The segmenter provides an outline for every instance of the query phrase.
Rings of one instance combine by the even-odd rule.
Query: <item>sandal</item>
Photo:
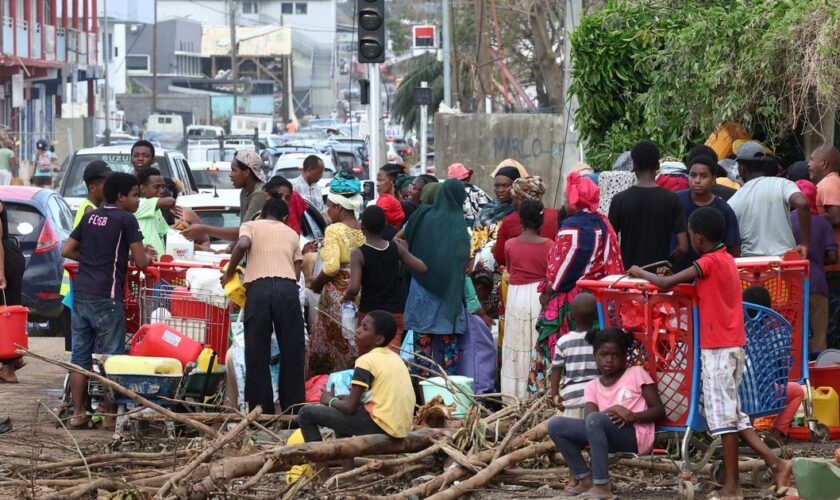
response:
[[[590,491],[587,491],[580,494],[578,498],[586,499],[599,500],[617,500],[620,498],[617,496],[612,494],[608,495],[601,495],[594,493]]]
[[[589,489],[584,489],[578,484],[579,485],[572,486],[568,486],[568,485],[564,487],[563,491],[569,495],[573,496],[577,496],[582,494],[584,493]]]
[[[68,424],[68,428],[74,430],[88,430],[92,428],[90,425],[92,419],[87,415],[80,416],[72,416]]]

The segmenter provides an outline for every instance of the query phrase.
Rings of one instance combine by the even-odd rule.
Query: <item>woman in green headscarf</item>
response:
[[[428,269],[426,274],[413,276],[406,304],[404,321],[406,330],[414,330],[414,351],[436,361],[450,374],[454,374],[457,367],[459,346],[459,336],[466,331],[466,317],[464,291],[464,278],[469,257],[470,243],[463,211],[466,192],[461,182],[454,179],[425,186],[423,192],[427,200],[433,191],[437,191],[432,205],[424,204],[416,211],[406,226],[405,236],[411,253],[423,261]],[[418,364],[429,366],[427,362],[418,359]]]

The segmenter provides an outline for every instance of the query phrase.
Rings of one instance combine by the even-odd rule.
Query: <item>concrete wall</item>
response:
[[[491,194],[493,181],[489,174],[503,159],[512,158],[523,164],[530,175],[540,175],[546,183],[547,193],[543,200],[546,205],[556,207],[563,202],[563,188],[562,181],[565,177],[561,164],[572,165],[575,159],[564,157],[564,146],[565,128],[563,119],[560,115],[540,114],[445,114],[437,113],[434,118],[436,164],[438,177],[445,178],[448,165],[460,162],[475,170],[472,182]]]
[[[197,124],[210,124],[211,113],[210,108],[210,95],[190,95],[173,93],[158,94],[157,108],[162,113],[171,112],[181,114],[188,114],[192,116],[192,120],[185,118],[184,125]],[[118,108],[125,111],[125,121],[143,124],[151,113],[151,95],[118,95],[116,99]]]

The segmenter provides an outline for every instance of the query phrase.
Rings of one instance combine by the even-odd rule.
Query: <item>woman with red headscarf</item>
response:
[[[386,221],[386,227],[382,234],[382,238],[390,242],[401,228],[405,219],[405,215],[400,202],[395,196],[385,193],[381,193],[375,204],[384,210]]]
[[[606,217],[598,212],[600,193],[594,182],[575,171],[566,178],[565,207],[568,216],[562,223],[548,256],[546,280],[538,287],[542,309],[537,325],[538,339],[532,357],[532,364],[528,386],[529,392],[537,392],[547,388],[547,377],[555,344],[558,338],[573,328],[570,318],[572,300],[581,292],[576,281],[583,279],[597,280],[609,275],[624,274],[624,268],[616,234]]]

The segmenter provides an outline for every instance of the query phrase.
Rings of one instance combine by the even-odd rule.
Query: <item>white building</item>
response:
[[[238,0],[236,18],[237,25],[245,26],[254,25],[276,25],[287,26],[319,42],[326,42],[332,44],[335,36],[336,12],[336,0]],[[163,20],[175,18],[188,18],[203,24],[214,25],[229,25],[230,4],[228,0],[203,0],[199,2],[188,0],[158,0],[158,19]]]

